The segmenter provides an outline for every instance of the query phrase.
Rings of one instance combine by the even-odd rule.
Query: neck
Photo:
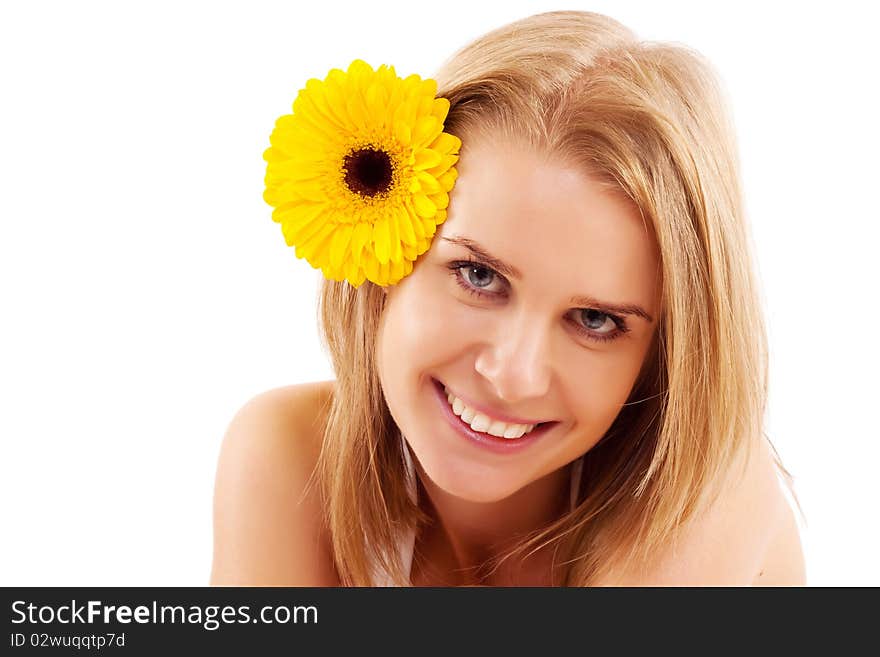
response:
[[[570,489],[570,466],[566,466],[532,483],[505,499],[489,503],[473,502],[450,495],[435,485],[417,464],[418,476],[425,494],[424,507],[437,521],[426,531],[431,535],[428,539],[451,565],[452,569],[465,573],[464,579],[472,583],[486,583],[468,578],[466,573],[476,573],[479,568],[514,545],[517,539],[552,522],[568,509]],[[508,577],[505,573],[528,566],[524,561],[516,564],[505,563],[499,571],[500,578]],[[535,564],[545,562],[545,556],[539,552],[528,561]]]

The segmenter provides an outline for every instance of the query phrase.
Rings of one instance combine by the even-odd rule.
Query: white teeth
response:
[[[485,415],[478,412],[470,423],[472,429],[476,431],[485,432],[489,427],[491,423],[489,418]]]
[[[497,437],[504,437],[507,430],[516,427],[516,425],[511,426],[505,423],[498,421],[496,421],[491,424],[486,432]]]
[[[490,419],[489,417],[468,407],[459,399],[446,390],[448,400],[455,414],[468,424],[476,431],[488,433],[497,437],[502,437],[508,439],[516,439],[531,431],[537,425],[512,424]]]
[[[503,437],[506,438],[517,438],[523,435],[526,431],[527,425],[523,425],[509,425],[504,432]]]

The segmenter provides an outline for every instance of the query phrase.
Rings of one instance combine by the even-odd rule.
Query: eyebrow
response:
[[[441,240],[464,247],[484,263],[509,278],[522,279],[523,277],[520,271],[515,267],[490,254],[486,249],[473,240],[462,236],[455,236],[447,237],[443,236]],[[569,299],[569,303],[611,314],[637,316],[650,323],[654,321],[653,317],[638,304],[616,304],[602,301],[591,296],[574,296]]]

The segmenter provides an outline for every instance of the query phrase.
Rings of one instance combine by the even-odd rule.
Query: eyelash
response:
[[[497,278],[507,283],[506,279],[492,268],[477,260],[463,260],[450,263],[448,267],[457,284],[473,296],[482,297],[497,297],[497,294],[485,292],[467,283],[460,272],[464,267],[479,268],[490,272]],[[612,320],[617,327],[615,331],[606,335],[597,334],[575,321],[571,322],[575,329],[583,336],[595,342],[609,342],[618,338],[631,330],[624,319],[616,315],[605,313],[600,313]],[[577,309],[581,310],[592,310],[590,309]]]

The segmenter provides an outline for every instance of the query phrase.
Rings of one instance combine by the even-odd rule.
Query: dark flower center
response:
[[[368,147],[353,151],[345,156],[343,166],[345,173],[345,182],[351,191],[360,195],[370,197],[384,193],[390,188],[393,177],[393,169],[390,156],[384,151]]]

